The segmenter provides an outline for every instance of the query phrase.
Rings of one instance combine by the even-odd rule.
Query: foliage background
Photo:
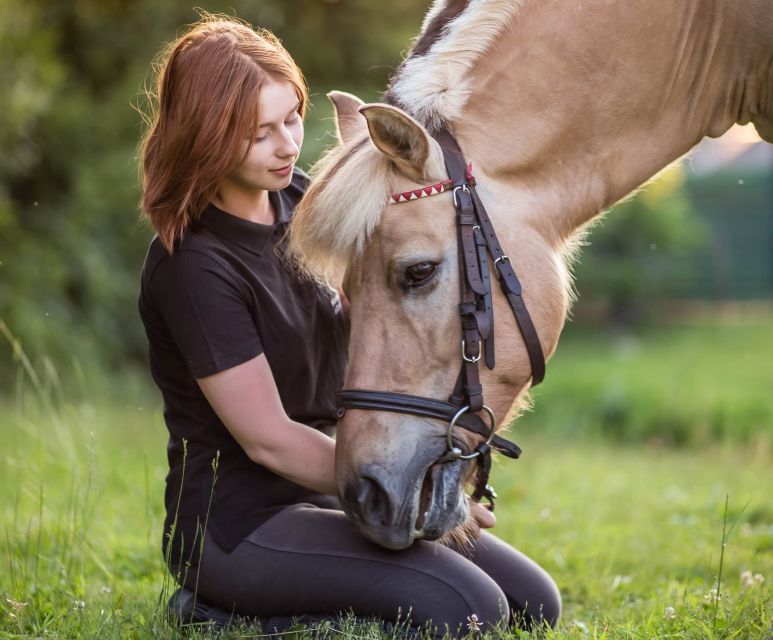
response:
[[[79,362],[120,372],[144,367],[144,339],[135,306],[138,275],[151,232],[138,215],[139,183],[136,148],[143,129],[139,111],[147,110],[144,90],[150,81],[149,68],[158,50],[198,16],[189,3],[117,0],[45,1],[0,0],[0,144],[0,315],[35,361],[45,356],[58,363]],[[654,302],[675,297],[717,297],[716,287],[706,281],[706,260],[694,257],[711,243],[711,229],[697,211],[682,169],[677,168],[632,200],[619,206],[592,235],[593,242],[577,269],[581,300],[575,314],[577,319],[629,324],[652,319]],[[387,5],[366,0],[216,0],[202,3],[207,11],[230,13],[277,32],[311,81],[312,105],[301,164],[308,167],[332,140],[331,111],[323,94],[333,88],[351,91],[367,99],[376,99],[414,34],[430,1],[393,0]],[[767,281],[744,278],[746,299],[773,295],[773,260],[766,265],[751,265],[759,271],[768,268]],[[745,189],[757,198],[747,209],[773,209],[773,186]],[[0,382],[7,385],[13,373],[8,343],[0,344]],[[751,237],[773,234],[773,214],[764,214],[749,228]],[[718,293],[725,297],[741,289],[734,281]],[[769,173],[761,182],[773,183]]]
[[[144,364],[144,337],[135,312],[138,276],[151,231],[138,215],[137,143],[143,129],[138,109],[145,110],[144,88],[150,81],[148,70],[157,51],[198,15],[188,3],[110,0],[81,0],[69,2],[1,0],[0,11],[0,81],[5,90],[0,95],[0,315],[35,359],[45,355],[60,363],[74,358],[113,369]],[[325,91],[335,88],[354,91],[368,98],[376,98],[429,3],[409,0],[392,0],[388,17],[384,6],[365,0],[339,2],[266,0],[205,3],[208,11],[229,13],[276,31],[310,79],[313,101],[302,162],[307,167],[332,140]],[[0,380],[9,381],[9,345],[3,342]]]

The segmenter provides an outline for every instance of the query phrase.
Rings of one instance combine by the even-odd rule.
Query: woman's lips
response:
[[[276,175],[283,177],[288,175],[292,172],[293,166],[292,163],[278,169],[272,170],[270,171]]]

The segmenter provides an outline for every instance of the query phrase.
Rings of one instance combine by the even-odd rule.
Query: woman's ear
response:
[[[436,160],[438,155],[442,156],[438,144],[429,135],[423,126],[402,110],[390,105],[377,103],[360,106],[359,111],[365,117],[371,139],[377,148],[392,160],[401,172],[419,182],[436,173]]]
[[[363,117],[359,112],[359,108],[364,104],[360,99],[353,95],[345,92],[337,91],[331,91],[326,95],[333,105],[336,117],[337,131],[339,139],[342,143],[346,143],[358,134],[365,135],[366,131],[366,124]]]

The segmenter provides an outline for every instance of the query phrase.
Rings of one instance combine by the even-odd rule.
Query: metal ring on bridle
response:
[[[501,261],[503,262],[506,261],[510,261],[509,256],[505,255],[504,255],[495,259],[494,264],[495,265]]]
[[[465,460],[474,459],[480,455],[480,451],[475,451],[470,454],[461,453],[459,448],[454,446],[453,437],[453,432],[457,422],[461,416],[470,410],[470,406],[466,405],[457,411],[449,424],[447,435],[447,443],[449,452],[458,451],[459,453],[455,458]],[[494,414],[490,407],[483,405],[483,409],[488,415],[490,422],[490,431],[484,444],[490,444],[495,434],[496,422]]]
[[[470,190],[466,184],[464,184],[454,188],[452,193],[454,206],[458,208],[457,195],[457,190],[461,190],[469,194],[470,194]]]

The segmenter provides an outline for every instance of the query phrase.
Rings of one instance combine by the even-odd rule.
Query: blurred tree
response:
[[[135,307],[139,273],[151,232],[138,214],[137,142],[142,132],[141,118],[133,106],[143,107],[142,89],[155,53],[197,17],[195,10],[185,3],[144,0],[74,0],[66,3],[43,0],[0,0],[0,80],[4,89],[0,96],[0,305],[0,316],[33,358],[47,355],[60,364],[75,359],[111,370],[133,362],[145,366],[145,341]],[[367,0],[206,0],[196,4],[209,12],[224,12],[274,30],[297,59],[309,79],[315,107],[309,115],[303,161],[307,166],[332,139],[328,132],[333,128],[323,92],[335,88],[353,91],[371,99],[377,96],[420,24],[430,0],[393,0],[387,7]],[[8,344],[0,343],[0,381],[6,387],[14,369]]]
[[[574,312],[578,319],[601,319],[617,324],[632,324],[648,319],[657,306],[652,303],[666,299],[683,288],[682,281],[690,279],[690,274],[675,270],[674,254],[686,255],[706,244],[708,230],[692,207],[684,189],[684,170],[677,165],[665,171],[658,178],[629,199],[620,203],[604,215],[590,232],[588,245],[583,250],[575,270],[579,298]],[[683,268],[690,262],[679,261]]]

